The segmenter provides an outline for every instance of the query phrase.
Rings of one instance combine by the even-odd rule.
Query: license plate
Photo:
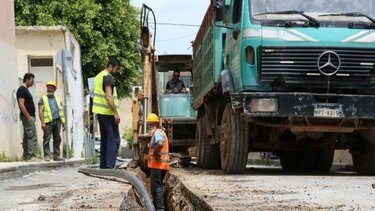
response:
[[[324,108],[315,108],[314,111],[314,116],[317,117],[341,117],[342,115],[342,110],[340,109]]]

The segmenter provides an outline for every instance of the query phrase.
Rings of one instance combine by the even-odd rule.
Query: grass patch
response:
[[[86,158],[86,164],[89,165],[95,164],[99,164],[99,153],[94,152],[93,156],[90,158]]]
[[[39,147],[41,146],[37,143],[33,151],[36,158],[40,158],[42,159],[44,154],[43,151],[42,147]]]
[[[121,157],[122,153],[122,148],[120,143],[119,149],[117,151],[117,157]]]
[[[0,155],[0,162],[15,162],[22,161],[22,159],[16,156],[17,157],[12,157],[6,156],[4,152],[1,154]]]
[[[133,143],[132,144],[133,133],[132,128],[125,128],[125,130],[122,136],[122,137],[126,142],[126,146],[128,149],[132,149],[132,145]]]
[[[70,159],[71,157],[72,159],[74,151],[73,147],[73,143],[71,143],[69,149],[68,154]],[[66,158],[67,153],[67,149],[66,144],[63,144],[63,151],[61,156]]]

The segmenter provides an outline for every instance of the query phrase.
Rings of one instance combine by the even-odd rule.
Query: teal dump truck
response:
[[[197,111],[197,164],[203,168],[221,168],[226,173],[237,173],[244,170],[249,152],[277,152],[283,169],[290,170],[328,171],[332,164],[335,149],[349,149],[353,159],[354,168],[359,173],[375,175],[375,0],[334,0],[330,1],[316,0],[212,0],[193,44],[193,106]]]

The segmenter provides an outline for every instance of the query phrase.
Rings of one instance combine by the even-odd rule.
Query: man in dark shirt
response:
[[[168,94],[172,94],[170,93],[176,94],[181,93],[185,93],[186,91],[185,85],[184,85],[183,81],[179,79],[180,75],[180,72],[178,71],[174,71],[173,74],[173,78],[167,82],[166,89],[165,93]]]
[[[103,78],[103,84],[102,88],[105,93],[105,87],[109,86],[111,87],[111,91],[113,95],[113,88],[115,85],[113,78],[113,76],[109,75],[105,76]]]
[[[33,85],[35,76],[31,73],[26,73],[23,78],[23,85],[20,86],[17,91],[17,99],[20,110],[20,118],[22,122],[23,126],[23,158],[27,161],[36,161],[34,151],[37,141],[37,136],[35,124],[35,111],[36,111],[33,99],[33,97],[29,91],[28,88]]]

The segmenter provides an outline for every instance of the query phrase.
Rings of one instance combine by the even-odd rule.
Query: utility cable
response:
[[[197,33],[192,33],[194,34],[191,34],[180,37],[173,38],[171,39],[157,40],[157,42],[158,42],[173,41],[182,39],[190,37],[196,34]]]
[[[175,23],[170,23],[166,22],[162,23],[159,22],[155,24],[160,25],[165,25],[174,26],[189,27],[200,27],[200,25],[191,24]],[[152,23],[154,22],[149,22]]]

